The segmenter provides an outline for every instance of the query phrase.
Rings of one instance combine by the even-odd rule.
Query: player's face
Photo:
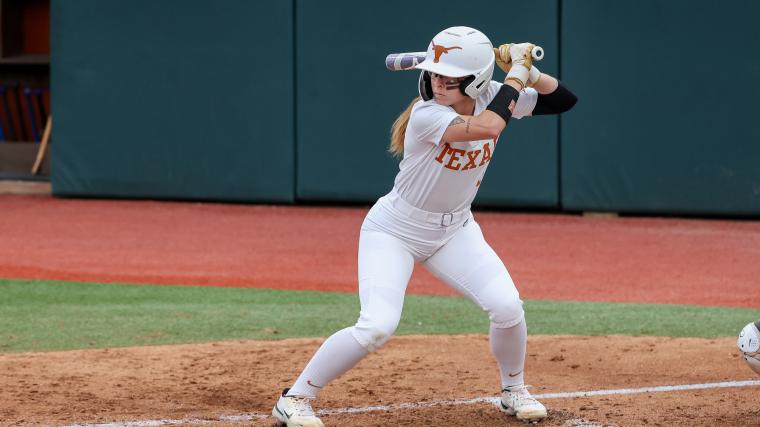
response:
[[[431,77],[431,84],[436,102],[443,105],[451,105],[460,101],[464,98],[464,96],[459,89],[459,84],[466,78],[454,78],[434,73],[430,73]]]

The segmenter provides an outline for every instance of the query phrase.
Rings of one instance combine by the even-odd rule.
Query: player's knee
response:
[[[494,304],[489,311],[489,319],[494,326],[498,328],[509,328],[519,323],[524,319],[524,312],[522,302],[519,297],[515,297],[494,302]]]
[[[361,345],[370,352],[374,352],[384,345],[392,336],[396,329],[398,322],[381,324],[361,324],[361,322],[353,328],[352,332],[354,336]]]

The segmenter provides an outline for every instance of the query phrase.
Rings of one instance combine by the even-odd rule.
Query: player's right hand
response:
[[[530,69],[532,65],[532,51],[535,45],[530,43],[521,43],[517,44],[511,44],[507,45],[509,57],[513,65],[524,65],[528,69]],[[501,51],[501,45],[500,47],[500,53]]]
[[[537,83],[541,76],[541,73],[535,65],[532,65],[529,71],[529,77],[527,83],[527,87],[532,87]]]
[[[512,65],[508,74],[507,75],[507,80],[512,80],[519,83],[523,88],[527,86],[530,78],[530,70],[532,66],[532,50],[535,46],[529,43],[510,44],[506,50],[501,48],[505,45],[500,46],[500,53],[504,50],[508,51]]]

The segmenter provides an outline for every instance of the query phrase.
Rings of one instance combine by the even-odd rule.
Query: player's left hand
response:
[[[497,48],[493,48],[495,56],[495,60],[497,65],[500,69],[506,73],[508,73],[512,67],[511,58],[509,54],[509,48],[510,44],[502,44]]]

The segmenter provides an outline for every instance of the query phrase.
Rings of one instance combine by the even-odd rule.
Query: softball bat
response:
[[[393,53],[386,56],[385,63],[386,68],[391,71],[402,71],[414,69],[416,65],[424,61],[426,56],[426,52],[409,52],[405,53]],[[544,49],[540,46],[534,46],[531,52],[534,61],[540,61],[544,55]]]

